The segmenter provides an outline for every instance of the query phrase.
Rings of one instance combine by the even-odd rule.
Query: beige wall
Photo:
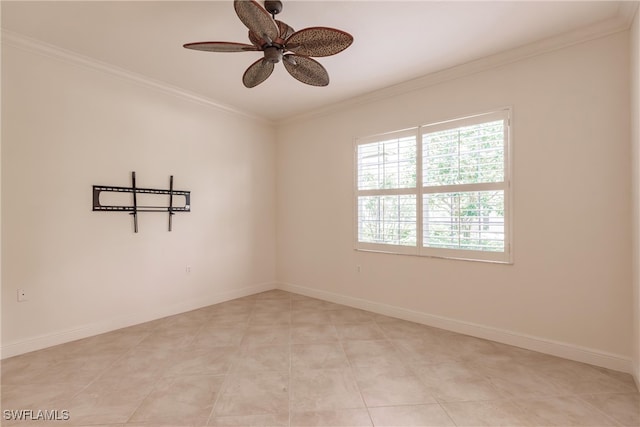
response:
[[[417,319],[552,352],[628,371],[630,363],[632,330],[630,244],[629,86],[628,33],[620,33],[394,96],[349,107],[307,120],[290,121],[278,130],[278,277],[284,288],[327,297],[389,312],[410,314]],[[504,265],[358,252],[353,250],[353,138],[419,125],[509,105],[513,107],[514,189],[514,265]]]
[[[187,100],[112,74],[8,46],[2,46],[2,357],[198,307],[273,287],[275,279],[275,136],[273,128],[259,121]],[[175,188],[192,191],[192,212],[176,214],[172,232],[167,231],[167,214],[139,213],[139,233],[133,233],[131,216],[124,213],[92,212],[92,184],[131,186],[130,171],[136,171],[138,187],[169,188],[169,175],[174,174]],[[30,296],[28,302],[17,303],[16,290],[24,287]]]
[[[631,108],[632,150],[633,175],[632,179],[633,183],[633,208],[632,212],[633,224],[633,248],[632,252],[633,274],[634,303],[633,358],[634,372],[636,383],[640,390],[640,106],[640,11],[637,10],[630,33],[631,45],[631,95],[632,99]]]

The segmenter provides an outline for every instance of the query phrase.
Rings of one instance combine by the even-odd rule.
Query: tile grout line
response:
[[[111,363],[98,375],[84,387],[68,399],[69,407],[75,398],[79,397],[78,396],[101,378],[102,378],[107,371],[119,361],[123,359],[128,355],[131,354],[138,345],[153,333],[157,326],[153,328],[136,342],[136,343],[132,345]],[[158,380],[156,379],[153,383],[153,387],[150,388],[149,393],[145,394],[136,407],[131,413],[125,422],[128,422],[138,409],[142,403],[151,393],[155,387]]]
[[[368,405],[365,399],[363,394],[359,383],[355,374],[351,360],[348,355],[344,347],[344,342],[338,335],[336,325],[332,318],[331,321],[331,325],[335,332],[336,332],[336,336],[349,366],[349,371],[353,377],[355,381],[356,386],[357,386],[360,397],[366,410],[372,427],[376,427],[374,422]]]
[[[447,416],[454,426],[458,426],[458,425],[453,418],[439,400],[431,393],[430,388],[420,376],[416,372],[412,364],[403,362],[408,368],[410,372],[414,374],[419,382],[423,385],[428,389],[431,396],[434,399],[436,403]],[[400,352],[393,339],[391,339],[384,330],[379,324],[374,316],[373,320],[380,330],[386,341],[388,341],[393,348],[397,353],[401,353]]]
[[[223,381],[217,394],[208,417],[206,421],[206,425],[210,425],[215,417],[215,413],[219,400],[224,392],[225,392],[230,380],[230,376],[232,372],[233,368],[239,359],[236,357],[240,355],[241,350],[242,342],[246,334],[249,327],[252,316],[255,309],[255,301],[252,306],[251,311],[249,317],[245,322],[243,330],[242,337],[239,342],[235,351],[234,361],[230,363],[224,375]],[[204,328],[205,324],[201,327]]]

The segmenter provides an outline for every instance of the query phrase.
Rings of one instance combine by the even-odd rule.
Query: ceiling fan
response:
[[[275,19],[275,15],[282,11],[282,2],[277,0],[266,0],[264,8],[254,0],[234,0],[234,8],[240,20],[249,30],[249,39],[251,44],[218,41],[187,43],[183,47],[196,50],[215,52],[230,52],[263,51],[263,57],[249,66],[242,78],[243,84],[248,88],[255,87],[267,79],[274,70],[274,64],[282,61],[287,71],[296,79],[306,84],[317,86],[326,86],[330,83],[328,73],[322,65],[310,57],[319,57],[335,55],[350,46],[354,38],[346,32],[337,29],[325,27],[311,27],[296,31],[284,22]]]

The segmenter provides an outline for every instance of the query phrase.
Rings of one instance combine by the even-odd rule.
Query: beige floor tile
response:
[[[389,341],[384,340],[364,341],[355,340],[353,341],[343,341],[343,347],[353,367],[384,366],[396,366],[402,364],[400,355]]]
[[[224,347],[216,347],[201,349],[186,348],[173,352],[164,369],[164,376],[189,375],[197,374],[208,375],[223,375],[227,373],[239,352],[239,348],[234,346],[228,346]]]
[[[214,316],[221,315],[244,314],[248,314],[252,311],[256,304],[256,299],[250,300],[234,300],[218,304],[211,306],[211,310],[209,310],[209,314]]]
[[[387,338],[392,339],[416,339],[427,338],[437,336],[442,336],[451,333],[443,330],[434,328],[416,323],[387,317],[376,317],[376,322],[384,333]]]
[[[90,423],[92,424],[86,424],[83,426],[80,427],[124,427],[127,425],[125,424],[96,424]],[[57,424],[56,427],[59,427],[60,425],[61,424]]]
[[[168,337],[174,337],[178,336],[187,337],[192,337],[199,328],[203,326],[207,319],[198,317],[192,317],[190,312],[165,318],[165,321],[153,329],[151,335],[158,335]]]
[[[277,312],[281,313],[286,312],[290,312],[291,308],[291,304],[290,300],[278,299],[264,299],[257,301],[252,313],[258,313]]]
[[[341,409],[339,410],[303,412],[295,412],[291,414],[291,426],[343,427],[348,426],[353,427],[365,427],[372,426],[372,422],[367,409]]]
[[[337,343],[300,344],[291,345],[291,367],[296,370],[311,369],[349,368],[349,362],[341,345]]]
[[[236,415],[259,415],[289,413],[289,377],[287,373],[281,372],[257,372],[244,374],[228,374],[224,389],[218,399],[214,411],[216,417]]]
[[[311,309],[299,309],[291,312],[291,322],[295,325],[299,324],[304,325],[314,325],[321,326],[325,325],[329,326],[332,325],[330,316],[329,311],[325,310]]]
[[[308,298],[306,299],[292,299],[292,310],[296,311],[305,310],[322,310],[326,311],[346,308],[343,306],[329,302],[318,299]]]
[[[289,309],[281,309],[283,310],[265,311],[254,311],[251,316],[249,322],[250,325],[270,325],[289,324],[291,321],[291,315]]]
[[[151,323],[146,324],[137,325],[121,329],[100,335],[100,343],[98,343],[93,347],[101,350],[105,349],[102,345],[115,347],[119,347],[123,349],[129,349],[138,344],[146,337],[152,333],[155,328]]]
[[[161,331],[155,331],[141,341],[136,348],[143,348],[151,350],[176,349],[185,347],[191,344],[197,334],[199,327],[196,329],[189,330],[185,328],[181,328],[177,331],[172,331],[169,329],[165,329]]]
[[[631,375],[623,374],[608,370],[577,362],[560,359],[539,364],[535,366],[536,372],[541,376],[567,390],[572,394],[607,393],[627,393],[637,391]]]
[[[481,379],[456,378],[430,387],[428,388],[438,402],[477,401],[498,400],[505,397],[489,380]]]
[[[66,383],[88,384],[126,352],[124,349],[106,348],[102,351],[90,349],[86,347],[86,340],[66,344],[8,359],[2,361],[2,385],[40,383],[53,383],[57,382]],[[81,348],[87,348],[84,353],[78,350]]]
[[[289,370],[290,364],[290,350],[288,345],[278,345],[276,346],[266,346],[244,347],[238,352],[232,368],[232,373],[240,374],[246,372],[277,371],[284,372]]]
[[[471,402],[465,402],[443,403],[442,406],[457,426],[474,426],[483,427],[506,426],[512,427],[527,426],[542,426],[545,424],[530,424],[523,411],[511,401],[501,400],[503,401]]]
[[[371,366],[354,369],[355,376],[362,395],[367,406],[370,407],[402,405],[436,403],[436,401],[425,384],[410,370],[402,365],[394,366],[381,366]]]
[[[214,376],[194,375],[192,376],[168,377],[161,380],[156,384],[153,390],[142,402],[130,419],[131,422],[162,423],[179,425],[184,424],[196,424],[205,425],[213,407],[224,380],[224,376]]]
[[[425,336],[418,338],[394,339],[393,342],[404,362],[413,365],[427,365],[444,363],[461,360],[461,354],[457,352],[453,348],[449,347],[448,342],[441,337],[442,336]]]
[[[556,358],[552,356],[500,343],[489,342],[489,345],[480,349],[475,353],[471,352],[460,357],[463,361],[475,363],[490,367],[499,367],[508,364],[531,365],[537,365]]]
[[[293,324],[291,331],[291,337],[292,343],[318,343],[337,342],[338,340],[337,334],[334,325],[330,324]]]
[[[249,415],[214,417],[209,421],[209,426],[230,427],[289,427],[289,417],[288,413],[283,413],[281,414]]]
[[[364,408],[365,406],[360,394],[356,381],[350,369],[326,369],[293,371],[291,379],[291,398],[290,406],[292,412],[302,412],[359,408]]]
[[[367,323],[373,320],[372,314],[363,310],[352,308],[346,307],[348,308],[341,308],[330,311],[330,316],[331,320],[335,325],[349,323]]]
[[[386,339],[382,331],[376,323],[371,321],[366,323],[346,324],[336,324],[335,326],[338,336],[342,340],[381,340]]]
[[[284,325],[262,325],[260,326],[250,326],[246,330],[241,343],[242,346],[249,346],[254,347],[254,346],[277,345],[288,345],[290,340],[291,327]]]
[[[226,309],[211,315],[207,323],[202,326],[205,327],[232,327],[230,328],[244,327],[248,324],[251,317],[251,310],[243,311],[245,310],[239,311],[241,309],[229,308],[231,309]],[[231,313],[227,313],[224,311],[232,311]]]
[[[552,380],[548,377],[543,376],[535,366],[517,365],[502,365],[504,366],[491,368],[483,367],[478,367],[482,372],[489,377],[492,384],[505,398],[512,397],[532,397],[561,396],[571,394],[570,391],[561,384]]]
[[[582,396],[582,398],[619,423],[623,426],[630,427],[636,427],[640,426],[640,393],[626,393],[622,394],[602,394]]]
[[[472,364],[460,362],[452,362],[447,363],[413,367],[414,369],[423,382],[427,385],[430,391],[439,402],[472,401],[497,400],[504,398],[503,394],[492,384],[488,377],[483,376]]]
[[[484,363],[493,366],[501,366],[505,364],[514,363],[517,353],[512,350],[512,347],[493,342],[483,339],[452,333],[444,335],[439,338],[439,343],[452,352],[457,360],[466,361],[474,361],[480,359]]]
[[[36,410],[40,409],[45,410],[57,409],[61,410],[68,409],[68,403],[74,395],[80,392],[86,385],[80,384],[43,383],[45,384],[28,384],[6,385],[2,385],[1,396],[2,422],[0,420],[0,425],[6,426],[15,425],[23,425],[26,423],[13,420],[5,419],[5,411]]]
[[[376,427],[389,426],[425,427],[432,426],[456,426],[451,419],[439,404],[429,404],[427,405],[394,406],[373,408],[369,409],[373,422]]]
[[[203,326],[196,335],[190,345],[191,347],[204,348],[223,346],[239,346],[246,331],[247,327],[243,325],[220,325],[216,323],[212,323]]]
[[[102,423],[123,423],[127,422],[141,403],[154,389],[155,381],[148,381],[118,377],[116,378],[106,378],[93,383],[76,395],[65,408],[69,410],[70,419],[67,424],[74,425],[90,424],[98,420]]]
[[[174,354],[179,351],[176,349],[151,349],[137,347],[119,359],[99,376],[98,379],[111,378],[131,378],[150,381],[159,379],[164,373],[165,368],[169,363]]]
[[[532,425],[539,426],[569,426],[592,427],[616,426],[615,421],[605,415],[600,411],[582,399],[576,396],[567,396],[563,397],[554,397],[516,400],[515,402],[524,412],[527,418]]]
[[[39,351],[20,356],[9,358],[1,361],[1,378],[3,386],[10,385],[21,385],[36,382],[39,376],[52,369],[54,365],[61,360],[56,357],[56,353],[49,351]]]
[[[2,424],[3,426],[8,425],[15,425],[21,427],[59,427],[67,425],[72,425],[63,420],[63,416],[59,413],[58,417],[61,419],[57,420],[49,420],[37,419],[30,421],[21,421],[16,424]],[[124,427],[126,424],[103,424],[89,423],[91,424],[77,425],[72,426],[74,427]],[[131,427],[128,424],[127,427]]]
[[[36,371],[31,371],[29,375],[25,375],[23,381],[18,381],[25,384],[29,383],[38,384],[66,383],[81,384],[87,385],[101,374],[101,372],[108,368],[110,363],[104,362],[97,364],[85,364],[76,362],[72,360],[66,360],[52,364],[44,370]],[[15,384],[15,378],[6,382],[9,384]],[[3,384],[6,379],[3,378]]]
[[[182,422],[178,423],[153,421],[155,422],[131,422],[123,424],[123,427],[206,427],[206,425],[198,422],[192,423]],[[85,426],[88,427],[94,427],[92,426]]]

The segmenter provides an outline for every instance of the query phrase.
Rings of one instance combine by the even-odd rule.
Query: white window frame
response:
[[[354,139],[354,246],[355,250],[453,259],[502,263],[513,263],[512,230],[513,226],[512,213],[512,133],[511,129],[512,111],[511,106],[498,109],[407,129]],[[500,182],[448,185],[424,187],[423,182],[422,160],[423,134],[493,121],[504,120],[504,181]],[[476,191],[490,191],[493,190],[504,191],[504,252],[484,251],[423,247],[423,198],[425,194],[431,194]],[[402,135],[409,135],[415,133],[416,143],[416,187],[372,190],[358,190],[358,146],[375,142],[383,141],[387,138]],[[416,195],[416,246],[406,246],[363,242],[359,242],[359,212],[358,201],[359,197],[371,195],[397,195],[400,194]]]

